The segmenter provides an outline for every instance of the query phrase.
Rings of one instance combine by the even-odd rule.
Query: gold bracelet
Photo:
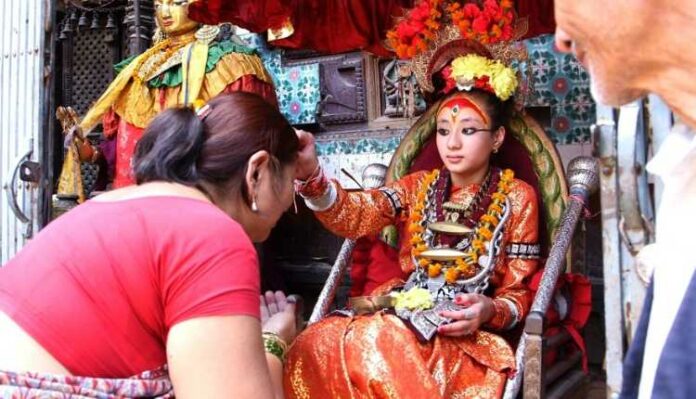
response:
[[[277,334],[270,332],[263,332],[262,334],[265,352],[266,352],[275,356],[281,360],[281,362],[284,362],[288,349],[287,343],[281,338]]]

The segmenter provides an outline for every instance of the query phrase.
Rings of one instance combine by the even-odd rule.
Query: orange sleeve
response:
[[[315,214],[325,227],[335,234],[347,238],[356,239],[360,237],[376,234],[384,227],[395,223],[402,215],[406,215],[414,198],[425,172],[418,172],[407,176],[380,189],[350,192],[342,188],[338,182],[334,180],[329,183],[335,191],[336,199],[327,209],[315,212]]]
[[[538,259],[511,258],[505,252],[508,243],[515,243],[538,244],[539,213],[536,196],[532,187],[520,180],[516,180],[509,196],[512,209],[512,213],[508,228],[505,234],[504,246],[501,250],[500,259],[491,282],[495,285],[494,298],[495,313],[487,327],[494,329],[507,329],[526,317],[533,300],[532,292],[528,284],[529,280],[538,268]]]

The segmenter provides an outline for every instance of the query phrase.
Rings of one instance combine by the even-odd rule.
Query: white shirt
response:
[[[696,243],[693,238],[696,225],[696,132],[683,125],[676,125],[647,166],[647,170],[661,179],[664,184],[664,190],[657,215],[656,228],[656,243],[644,248],[651,253],[647,259],[654,271],[653,299],[647,334],[639,392],[639,399],[651,398],[657,368],[662,351],[677,313],[696,267]]]

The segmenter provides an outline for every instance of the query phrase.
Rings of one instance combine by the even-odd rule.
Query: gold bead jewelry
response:
[[[276,334],[271,332],[263,332],[262,334],[265,352],[275,356],[282,362],[285,362],[285,357],[288,351],[288,346],[286,342]]]

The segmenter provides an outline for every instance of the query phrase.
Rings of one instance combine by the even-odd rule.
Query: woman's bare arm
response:
[[[187,320],[173,326],[167,339],[167,354],[170,373],[176,396],[181,399],[196,398],[257,398],[261,399],[282,398],[282,386],[277,386],[282,380],[282,363],[271,356],[266,356],[263,347],[260,321],[250,316],[216,316],[198,318]],[[271,376],[271,372],[278,375]]]

